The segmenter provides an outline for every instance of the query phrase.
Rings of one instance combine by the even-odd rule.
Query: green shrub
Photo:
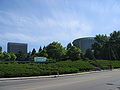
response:
[[[108,69],[110,64],[111,65],[112,65],[113,68],[120,68],[120,61],[113,60],[109,61],[111,60],[97,60],[97,63],[104,69]]]
[[[51,63],[44,64],[42,63],[35,63],[19,64],[15,64],[17,63],[11,64],[0,64],[0,77],[13,77],[28,76],[33,76],[44,75],[48,75],[57,74],[58,71],[61,74],[69,73],[73,73],[80,72],[85,70],[89,70],[93,68],[94,68],[91,64],[85,61],[59,61],[61,62]]]

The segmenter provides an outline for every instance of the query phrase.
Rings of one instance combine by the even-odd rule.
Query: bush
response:
[[[120,68],[120,61],[113,60],[109,61],[111,60],[97,60],[97,63],[104,69],[109,69],[109,65],[112,65],[113,68]]]
[[[61,62],[51,63],[46,63],[48,64],[40,63],[35,63],[19,64],[0,64],[0,77],[18,77],[27,76],[31,76],[46,75],[50,75],[57,74],[58,71],[61,74],[70,73],[74,73],[83,71],[93,69],[91,68],[95,68],[92,65],[85,61],[59,61]]]

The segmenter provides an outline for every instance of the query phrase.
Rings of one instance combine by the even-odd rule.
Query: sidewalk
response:
[[[79,73],[68,74],[56,75],[42,76],[38,76],[24,77],[20,77],[6,78],[0,78],[0,81],[15,80],[22,80],[29,79],[33,79],[46,78],[51,78],[60,77],[69,76],[80,75],[94,73],[101,72],[103,71],[91,71],[87,72],[83,72]],[[106,70],[105,69],[105,71],[106,71]]]

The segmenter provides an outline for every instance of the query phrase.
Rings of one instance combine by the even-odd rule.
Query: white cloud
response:
[[[8,25],[20,27],[24,27],[26,25],[31,25],[32,23],[31,19],[32,20],[30,17],[25,16],[21,16],[11,12],[3,11],[0,10],[0,22],[6,25]]]
[[[21,41],[28,42],[33,42],[44,41],[50,39],[49,37],[45,37],[35,36],[31,36],[20,33],[7,33],[3,34],[0,34],[0,39],[3,40],[1,39],[9,41],[13,40],[14,41],[19,41],[17,42]]]
[[[90,22],[86,20],[81,17],[80,17],[75,14],[68,13],[64,12],[55,11],[51,12],[53,13],[53,17],[47,17],[41,18],[37,17],[34,15],[28,16],[30,17],[17,15],[16,14],[2,11],[0,11],[0,13],[2,13],[6,15],[6,17],[5,17],[3,16],[2,15],[3,20],[1,21],[0,22],[6,23],[8,25],[12,25],[17,28],[15,29],[10,32],[4,32],[4,38],[2,33],[0,36],[4,39],[9,39],[16,40],[32,42],[36,42],[50,40],[50,41],[59,40],[65,40],[70,41],[74,39],[79,37],[86,36],[92,33],[92,26]],[[10,19],[6,19],[7,16]],[[9,22],[10,20],[12,21],[11,23]],[[19,30],[19,32],[17,31],[16,30]],[[15,33],[10,33],[13,32]],[[31,31],[31,35],[30,33]]]
[[[52,34],[53,32],[54,36],[53,36],[56,40],[56,38],[62,40],[60,39],[65,40],[69,40],[84,36],[90,35],[92,32],[93,27],[90,22],[86,20],[81,17],[78,16],[74,14],[71,15],[70,13],[60,12],[54,12],[53,14],[53,18],[45,18],[41,21],[37,21],[39,22],[39,26],[43,28],[46,28],[47,25],[47,29],[51,31]]]

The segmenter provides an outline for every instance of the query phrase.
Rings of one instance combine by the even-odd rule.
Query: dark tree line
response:
[[[96,42],[94,43],[90,49],[86,50],[86,51],[85,55],[84,52],[83,54],[79,47],[74,46],[70,43],[66,46],[68,47],[64,47],[60,44],[62,43],[54,42],[53,42],[48,45],[43,47],[42,49],[41,45],[38,51],[36,51],[34,47],[32,51],[32,52],[27,53],[27,54],[20,52],[19,52],[16,54],[4,52],[0,52],[0,60],[4,60],[8,61],[12,60],[23,61],[33,61],[34,59],[34,57],[46,57],[51,60],[56,61],[71,60],[75,61],[76,60],[85,59],[89,60],[87,59],[93,60],[98,59],[115,60],[120,60],[120,31],[116,31],[112,32],[109,36],[101,34],[95,36],[97,37],[94,38]]]
[[[79,60],[81,57],[81,50],[78,48],[74,46],[70,43],[68,44],[66,48],[61,45],[61,44],[57,42],[53,42],[51,43],[45,47],[44,45],[43,50],[40,46],[40,50],[39,48],[38,52],[35,53],[35,56],[44,57],[48,57],[46,58],[52,59],[56,61],[69,60],[67,59],[74,60]]]
[[[62,43],[54,42],[53,42],[48,45],[43,47],[42,49],[41,45],[38,51],[35,50],[35,48],[33,48],[32,52],[30,52],[26,54],[20,51],[16,54],[4,52],[2,53],[1,51],[0,56],[0,60],[7,61],[33,61],[34,59],[34,57],[47,57],[49,61],[50,60],[53,61],[57,61],[72,60],[77,60],[81,59],[81,54],[82,54],[80,49],[74,46],[70,43],[66,46],[68,47],[64,47],[60,44]]]
[[[109,36],[105,35],[101,34],[103,35],[98,34],[100,35],[96,35],[95,39],[96,41],[92,46],[91,50],[95,51],[94,52],[94,56],[96,59],[100,59],[113,60],[120,60],[120,31],[116,31],[112,32]]]

